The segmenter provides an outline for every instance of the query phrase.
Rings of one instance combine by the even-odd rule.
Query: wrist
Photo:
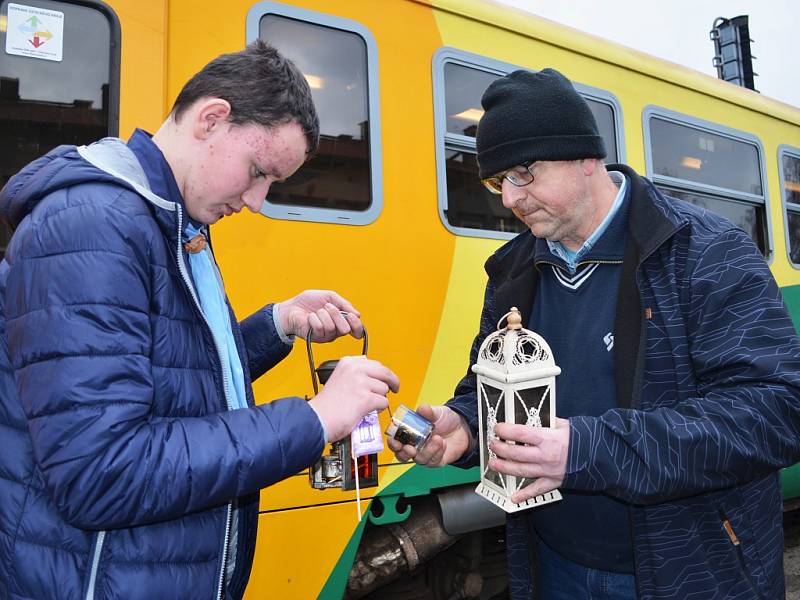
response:
[[[279,338],[287,345],[293,345],[296,337],[293,332],[289,331],[288,327],[288,323],[285,323],[283,313],[285,313],[284,306],[284,302],[274,303],[272,312],[274,325]]]
[[[327,429],[323,418],[319,410],[315,405],[312,399],[308,404],[314,412],[318,419],[323,432],[323,435],[325,443],[330,443],[330,436]]]

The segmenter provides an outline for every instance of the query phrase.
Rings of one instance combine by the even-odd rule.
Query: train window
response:
[[[382,179],[379,134],[377,71],[377,53],[374,38],[363,26],[354,22],[313,12],[271,3],[258,3],[248,16],[248,40],[259,37],[277,48],[297,65],[310,84],[321,125],[319,150],[314,158],[286,183],[272,185],[262,211],[266,216],[285,219],[361,225],[374,221],[380,212]]]
[[[648,107],[644,113],[646,152],[648,174],[658,188],[666,194],[710,210],[727,218],[748,233],[766,257],[771,256],[770,226],[765,189],[763,155],[758,139],[752,135],[655,107]]]
[[[525,226],[503,205],[498,196],[490,194],[479,181],[475,144],[477,124],[483,113],[480,101],[484,91],[494,80],[520,67],[445,47],[436,53],[433,63],[434,98],[437,162],[439,177],[439,208],[442,221],[449,230],[461,235],[506,239],[524,230]],[[622,140],[619,105],[609,93],[575,83],[576,88],[588,102],[596,119],[608,151],[607,163],[622,161]]]
[[[713,133],[709,131],[659,118],[653,117],[650,121],[650,128],[653,170],[653,174],[699,183],[713,187],[730,189],[757,195],[763,195],[758,150],[754,144]]]
[[[0,105],[0,188],[26,164],[61,144],[85,144],[118,133],[119,93],[119,21],[107,6],[99,2],[84,1],[22,0],[15,2],[0,0]],[[10,231],[6,224],[0,223],[0,260],[10,237]]]
[[[781,178],[782,198],[784,207],[787,249],[791,263],[796,267],[800,267],[800,148],[791,148],[787,146],[781,146],[779,150],[779,160],[781,167]]]
[[[481,106],[481,98],[484,91],[494,80],[498,78],[498,74],[481,70],[448,61],[444,66],[445,95],[444,99],[446,107],[447,133],[462,135],[474,138],[476,134],[477,124],[483,113]]]

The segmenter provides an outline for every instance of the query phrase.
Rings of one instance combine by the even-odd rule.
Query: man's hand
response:
[[[472,437],[467,425],[458,413],[445,406],[437,406],[421,405],[415,410],[418,414],[432,422],[434,426],[432,434],[424,446],[418,451],[412,446],[403,444],[393,439],[388,439],[388,445],[400,461],[404,462],[412,459],[418,464],[433,467],[449,464],[459,459],[469,448],[472,441]]]
[[[307,290],[298,295],[277,305],[278,315],[283,332],[287,335],[295,335],[305,340],[310,327],[312,333],[312,341],[319,342],[328,342],[348,333],[357,338],[362,338],[364,331],[359,312],[345,299],[333,291],[323,290]],[[341,313],[346,312],[346,316]]]
[[[568,455],[570,429],[568,420],[556,417],[555,428],[537,427],[506,423],[496,423],[495,433],[500,439],[491,443],[490,448],[498,457],[490,461],[490,468],[500,473],[528,478],[537,478],[534,482],[512,495],[513,503],[519,503],[557,488],[564,480]]]
[[[338,441],[348,436],[363,417],[374,410],[381,411],[388,406],[387,394],[390,390],[396,393],[399,389],[399,379],[393,372],[378,362],[362,356],[353,357],[349,356],[341,359],[323,388],[309,403],[319,416],[325,428],[329,442]]]

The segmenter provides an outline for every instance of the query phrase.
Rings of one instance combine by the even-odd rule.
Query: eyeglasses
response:
[[[534,181],[534,176],[531,170],[532,163],[523,163],[523,164],[513,168],[501,174],[486,178],[482,180],[483,185],[492,193],[498,195],[502,193],[502,183],[505,178],[513,185],[517,187],[524,187]]]

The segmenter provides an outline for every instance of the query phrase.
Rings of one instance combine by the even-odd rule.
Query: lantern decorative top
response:
[[[480,348],[477,363],[473,368],[474,372],[505,383],[513,383],[526,379],[532,379],[558,375],[561,371],[555,364],[550,348],[543,338],[537,334],[522,327],[522,317],[517,307],[513,307],[499,322],[497,331],[487,336]],[[506,327],[501,327],[504,318],[507,323]]]

